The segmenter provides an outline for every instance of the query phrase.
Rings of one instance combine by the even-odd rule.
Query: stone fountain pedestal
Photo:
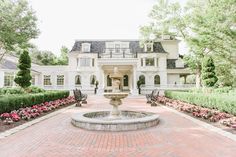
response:
[[[120,115],[120,110],[119,112],[118,106],[122,104],[121,98],[122,99],[123,99],[127,97],[128,95],[128,93],[104,93],[104,97],[105,97],[111,100],[110,101],[109,103],[113,106],[113,107],[110,113],[110,117],[113,119],[119,119]]]

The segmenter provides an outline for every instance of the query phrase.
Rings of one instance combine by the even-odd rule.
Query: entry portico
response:
[[[112,85],[111,82],[110,74],[114,73],[113,72],[113,70],[116,66],[118,68],[123,77],[120,80],[121,84],[120,85],[120,90],[129,92],[135,95],[137,94],[137,90],[136,83],[137,82],[136,75],[137,59],[131,59],[128,61],[126,60],[125,62],[121,60],[117,61],[118,60],[109,60],[109,62],[105,61],[100,61],[98,62],[100,71],[99,73],[100,73],[99,81],[100,83],[99,87],[101,94],[103,91],[110,91],[112,90],[111,85]]]

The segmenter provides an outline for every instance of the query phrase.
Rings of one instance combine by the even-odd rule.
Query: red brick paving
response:
[[[146,104],[144,97],[131,97],[124,100],[123,105],[119,108],[123,109],[149,111],[157,113],[160,115],[160,122],[158,126],[151,128],[137,131],[123,132],[98,132],[82,130],[71,125],[70,120],[71,115],[75,114],[78,112],[88,110],[106,109],[111,108],[106,99],[101,96],[89,96],[88,102],[89,103],[80,108],[73,108],[53,117],[36,124],[24,130],[19,131],[15,134],[0,140],[0,157],[85,157],[156,157],[236,157],[236,142],[221,135],[214,132],[210,131],[203,127],[162,107],[150,107],[150,105]]]

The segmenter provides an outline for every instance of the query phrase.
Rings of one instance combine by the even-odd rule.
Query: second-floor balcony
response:
[[[106,48],[100,53],[98,53],[98,58],[137,58],[137,52],[133,52],[131,49],[127,48]]]

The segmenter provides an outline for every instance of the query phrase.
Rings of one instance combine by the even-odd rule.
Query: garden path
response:
[[[235,157],[236,149],[236,141],[235,141],[210,130],[200,125],[185,117],[180,115],[173,111],[164,107],[150,107],[150,105],[146,103],[144,96],[135,97],[131,96],[124,100],[121,109],[148,111],[158,113],[160,116],[160,123],[158,126],[151,128],[142,130],[126,132],[110,132],[88,131],[77,128],[71,125],[70,121],[72,115],[79,112],[106,109],[111,108],[107,100],[101,96],[96,96],[92,95],[88,97],[88,104],[84,104],[81,108],[75,107],[67,110],[62,113],[38,123],[3,139],[0,139],[0,157],[77,157],[150,157]]]

